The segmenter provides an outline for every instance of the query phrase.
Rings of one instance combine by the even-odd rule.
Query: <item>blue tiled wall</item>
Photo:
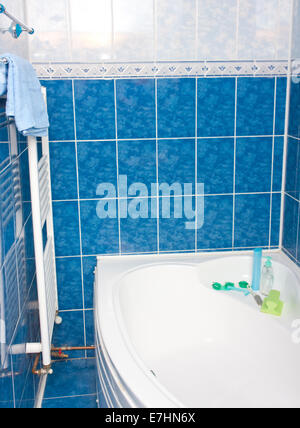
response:
[[[283,247],[286,252],[296,263],[300,265],[300,180],[300,85],[298,80],[292,80],[291,84],[290,105],[289,128],[289,135],[287,148],[286,171],[285,199],[283,233]]]
[[[64,329],[59,330],[59,342],[68,342],[71,333],[73,345],[93,344],[92,307],[93,272],[96,255],[178,251],[202,251],[244,249],[256,247],[278,248],[279,242],[286,87],[286,77],[223,77],[219,78],[179,78],[95,80],[55,80],[42,82],[48,91],[48,106],[50,117],[50,139],[54,219],[60,304],[65,313]],[[98,219],[96,212],[99,197],[96,190],[99,183],[108,182],[118,185],[118,174],[127,175],[129,185],[134,182],[150,183],[165,182],[193,183],[195,204],[196,199],[195,182],[205,183],[205,225],[198,231],[185,230],[185,219]],[[149,206],[155,206],[160,213],[163,201],[160,194],[146,200]],[[119,209],[125,201],[118,199]]]
[[[37,307],[37,295],[35,279],[35,271],[29,182],[27,146],[21,139],[13,148],[9,142],[8,129],[3,127],[0,131],[0,312],[1,324],[5,326],[5,335],[0,335],[0,342],[5,342],[0,351],[0,408],[29,408],[33,407],[38,379],[31,374],[32,358],[24,353],[24,343],[37,341],[39,332],[39,321]],[[17,345],[18,353],[12,351]],[[1,112],[4,106],[0,104]]]

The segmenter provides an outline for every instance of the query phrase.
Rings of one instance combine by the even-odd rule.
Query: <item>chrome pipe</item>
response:
[[[27,32],[30,34],[34,34],[34,30],[35,29],[31,28],[21,21],[15,17],[7,11],[3,4],[0,4],[0,14],[2,13],[8,17],[10,19],[16,24],[20,26],[22,29],[22,30]]]

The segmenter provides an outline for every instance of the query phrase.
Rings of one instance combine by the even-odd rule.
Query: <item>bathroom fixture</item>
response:
[[[16,39],[19,38],[23,31],[27,32],[31,35],[34,34],[34,29],[29,27],[24,23],[15,17],[10,13],[8,12],[3,4],[0,4],[0,14],[3,14],[7,16],[12,22],[12,23],[9,28],[4,29],[0,29],[0,32],[5,33],[5,32],[9,32],[12,36],[12,37]]]
[[[211,287],[211,278],[222,284],[230,277],[236,285],[241,279],[251,284],[253,253],[249,252],[203,254],[150,255],[99,257],[95,277],[95,327],[99,406],[114,408],[229,408],[233,405],[238,408],[300,408],[299,366],[300,348],[294,345],[291,339],[291,325],[293,320],[300,318],[300,269],[281,251],[273,251],[272,255],[275,278],[275,287],[280,291],[284,309],[280,319],[262,315],[253,300],[247,299],[240,293],[217,293]]]
[[[217,291],[232,291],[241,292],[246,296],[250,294],[249,292],[242,288],[235,287],[234,283],[227,283],[223,286],[219,283],[213,283],[212,288]]]
[[[272,259],[271,257],[267,257],[267,259],[265,263],[262,271],[261,282],[261,292],[264,296],[268,296],[271,291],[273,288],[274,278],[274,274],[272,264]]]
[[[263,304],[263,301],[262,298],[259,296],[260,295],[254,292],[252,287],[249,284],[248,286],[248,290],[251,295],[254,299],[257,305],[261,308]]]
[[[9,119],[1,123],[0,124],[0,129],[4,128],[5,127],[9,126],[14,123],[14,120],[13,119]]]
[[[256,292],[260,290],[261,274],[262,253],[262,249],[258,249],[260,248],[254,250],[253,255],[253,265],[252,284],[252,289],[255,293]]]
[[[268,297],[264,300],[261,311],[264,313],[273,315],[277,316],[281,316],[283,310],[284,304],[280,299],[280,292],[276,290],[271,290]]]
[[[41,343],[27,343],[22,346],[20,353],[33,354],[42,354],[42,370],[35,370],[38,375],[51,374],[51,347],[54,324],[60,324],[62,321],[58,314],[58,302],[56,269],[54,239],[51,189],[49,143],[48,137],[42,137],[41,142],[41,154],[38,156],[38,142],[36,137],[27,137],[31,199],[34,247],[36,270],[36,279],[37,285]],[[10,123],[10,129],[11,145],[13,145],[12,137],[17,146],[17,139],[16,128],[12,120]],[[42,88],[43,94],[46,102],[46,89]],[[42,233],[46,229],[46,234]]]

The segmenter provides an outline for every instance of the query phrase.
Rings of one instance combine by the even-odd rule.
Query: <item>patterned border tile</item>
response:
[[[238,61],[216,62],[204,62],[179,62],[167,63],[163,62],[157,63],[108,63],[104,64],[48,63],[35,63],[33,65],[37,74],[40,79],[94,79],[137,78],[172,77],[193,77],[238,76],[278,76],[287,75],[288,71],[288,61]]]

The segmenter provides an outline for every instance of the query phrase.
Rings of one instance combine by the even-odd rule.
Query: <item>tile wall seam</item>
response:
[[[72,79],[72,89],[73,111],[74,128],[75,144],[75,149],[76,171],[76,177],[77,193],[78,199],[77,204],[78,212],[79,234],[80,255],[81,271],[81,283],[82,303],[83,309],[85,306],[85,295],[84,288],[83,265],[82,253],[83,255],[82,239],[81,214],[80,193],[80,187],[78,161],[78,155],[77,132],[76,108],[75,86],[75,82]],[[86,325],[84,313],[83,314],[83,336],[85,345],[86,347]]]
[[[116,152],[116,163],[117,185],[117,189],[118,201],[120,200],[120,195],[119,174],[119,154],[118,133],[118,119],[117,98],[117,83],[115,79],[114,82],[114,104],[115,122]],[[122,248],[121,227],[120,205],[119,203],[117,204],[118,220],[118,237],[119,253],[121,256],[122,252]]]
[[[271,247],[272,232],[273,210],[273,195],[272,193],[273,189],[274,171],[274,167],[275,145],[275,141],[276,123],[277,101],[277,78],[275,78],[274,87],[274,101],[273,122],[273,129],[272,148],[272,152],[271,173],[271,188],[270,203],[270,207],[269,228],[269,247]]]
[[[156,78],[155,81],[155,117],[156,125],[155,123],[156,135],[156,182],[157,180],[156,187],[157,209],[156,216],[157,214],[157,253],[160,254],[160,215],[159,194],[159,149],[158,128],[158,82]]]
[[[247,139],[254,138],[252,139],[267,138],[272,138],[273,134],[269,135],[254,135],[244,136],[240,135],[234,136],[217,136],[197,137],[198,140],[227,139],[232,139],[236,138],[241,139]],[[86,140],[88,139],[82,140],[77,140],[78,143],[106,143],[113,142],[117,139],[106,139]],[[118,139],[119,142],[140,141],[156,141],[156,136],[151,138],[136,138],[122,139]],[[162,141],[171,140],[169,141],[178,140],[194,140],[194,137],[159,137],[157,139]],[[48,142],[52,144],[74,143],[76,140],[52,140]],[[279,135],[275,134],[275,137],[284,137],[284,135]],[[290,137],[299,140],[299,139],[295,137]]]
[[[295,4],[295,0],[292,0],[289,22],[290,21],[289,49],[288,56],[287,84],[286,93],[285,118],[284,140],[283,161],[281,199],[280,227],[280,236],[279,245],[280,249],[283,249],[284,230],[285,210],[285,197],[287,169],[287,157],[289,134],[290,103],[291,93],[291,86],[292,64],[292,54],[293,38],[293,34],[294,28],[293,28]]]
[[[238,110],[237,112],[238,104],[238,80],[236,77],[235,82],[235,103],[234,124],[234,161],[233,182],[233,205],[232,226],[232,248],[236,247],[235,246],[235,225],[236,205],[236,171],[237,139],[236,135],[237,133],[237,120]]]

